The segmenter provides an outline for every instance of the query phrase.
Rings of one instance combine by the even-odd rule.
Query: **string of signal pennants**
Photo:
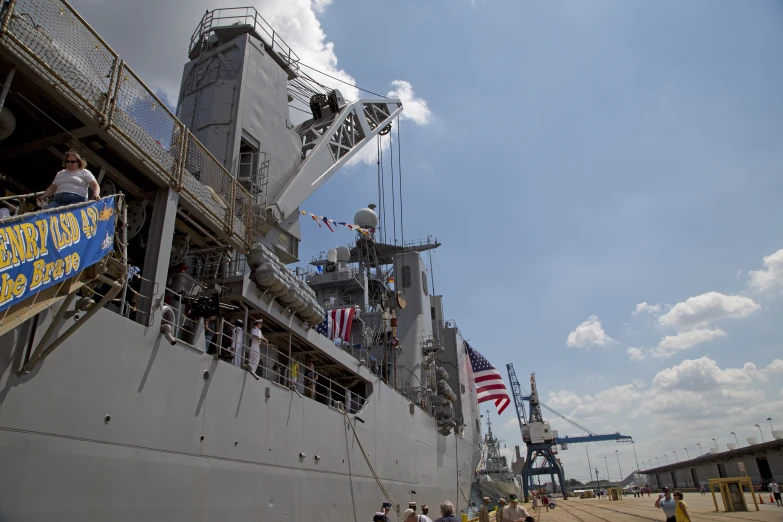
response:
[[[353,231],[357,231],[367,238],[370,238],[372,233],[374,233],[374,229],[364,228],[357,225],[344,222],[338,222],[325,216],[318,216],[303,210],[300,212],[304,216],[309,215],[321,228],[324,224],[330,231],[334,232],[332,225],[343,226]]]

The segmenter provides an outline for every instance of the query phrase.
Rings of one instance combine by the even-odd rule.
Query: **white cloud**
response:
[[[670,357],[681,351],[689,349],[697,345],[711,340],[717,338],[726,336],[726,332],[719,328],[713,329],[696,329],[674,335],[664,337],[660,342],[657,347],[652,350],[651,354],[653,357],[664,358]]]
[[[432,114],[425,100],[417,98],[410,83],[403,80],[395,80],[391,83],[394,88],[387,93],[388,98],[398,98],[402,102],[403,110],[400,117],[401,122],[408,120],[419,126],[427,125],[431,120]],[[390,148],[389,136],[381,137],[376,137],[356,153],[345,166],[354,166],[359,164],[376,165],[378,158],[378,152],[377,139],[381,140],[381,152],[384,156],[384,164],[389,165],[387,153]],[[391,136],[393,141],[397,141],[397,134],[394,130]],[[392,125],[398,125],[394,121]],[[398,158],[394,158],[396,164]]]
[[[749,271],[749,285],[751,290],[755,292],[765,292],[777,290],[783,292],[783,248],[774,253],[763,258],[764,269]]]
[[[661,306],[658,304],[654,305],[650,305],[646,302],[643,302],[636,305],[636,308],[632,315],[637,315],[642,312],[646,312],[655,315],[659,314],[661,311]]]
[[[395,80],[391,82],[394,89],[387,93],[387,97],[400,99],[403,105],[402,118],[411,120],[418,125],[425,125],[429,123],[431,116],[431,112],[426,101],[421,98],[417,98],[410,83],[403,80]]]
[[[511,417],[513,418],[510,418],[505,422],[504,427],[507,429],[511,429],[518,428],[519,426],[519,422],[517,418],[515,417]]]
[[[726,318],[739,318],[746,317],[759,310],[760,306],[748,297],[733,295],[726,295],[716,292],[708,292],[688,299],[675,305],[665,314],[659,317],[658,321],[660,325],[674,328],[680,331],[706,326],[714,321]]]
[[[657,346],[648,349],[640,348],[628,348],[626,352],[631,360],[642,360],[648,357],[661,358],[667,358],[676,354],[681,351],[687,350],[697,345],[717,338],[727,336],[726,332],[719,328],[713,329],[695,329],[673,335],[664,336]]]
[[[631,360],[642,360],[646,358],[648,351],[642,348],[632,347],[628,347],[626,352]]]
[[[577,326],[575,330],[569,333],[567,340],[567,346],[572,347],[581,348],[593,346],[603,346],[615,342],[612,338],[607,335],[602,326],[597,316],[593,315]]]
[[[665,462],[661,448],[668,448],[669,461],[674,462],[671,450],[676,450],[679,459],[685,458],[683,447],[690,449],[689,459],[699,455],[696,443],[701,441],[704,451],[715,444],[708,437],[717,436],[720,447],[725,450],[728,442],[734,442],[734,438],[726,432],[724,436],[720,435],[727,418],[731,418],[732,427],[741,441],[750,436],[758,437],[758,431],[754,431],[753,424],[769,416],[769,412],[783,411],[783,392],[780,388],[780,377],[783,373],[783,358],[775,359],[766,365],[750,362],[735,368],[721,367],[713,360],[707,357],[686,361],[658,372],[649,387],[639,380],[622,385],[616,385],[589,395],[582,395],[572,390],[561,390],[550,392],[546,400],[547,404],[580,424],[605,433],[619,432],[635,437],[639,466],[644,470],[651,465],[645,462],[658,456],[662,466]],[[622,470],[636,465],[636,457],[631,447],[615,446],[602,451],[602,445],[596,445],[595,449],[591,446],[590,453],[593,463],[604,456],[622,461]],[[569,468],[575,470],[588,467],[584,452],[564,452]],[[578,429],[561,423],[557,418],[549,417],[552,426],[564,435],[578,435]],[[609,470],[613,479],[618,471],[616,467]],[[653,460],[652,466],[658,466],[658,461]],[[699,439],[699,432],[706,438]]]
[[[708,391],[720,388],[728,388],[766,381],[771,375],[783,373],[783,360],[777,359],[760,370],[751,362],[745,363],[742,368],[728,368],[721,370],[715,361],[705,356],[694,360],[686,360],[676,366],[660,371],[653,379],[653,385],[662,389],[673,389],[697,391]]]

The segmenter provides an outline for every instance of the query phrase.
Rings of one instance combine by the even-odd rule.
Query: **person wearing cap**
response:
[[[677,503],[676,499],[672,496],[668,487],[664,487],[662,491],[655,503],[655,507],[663,509],[666,518],[666,522],[676,522],[676,513]]]
[[[432,522],[432,520],[428,517],[428,513],[429,509],[427,504],[422,504],[421,508],[422,510],[422,515],[420,515],[420,518],[421,522]]]
[[[490,497],[483,497],[482,501],[482,505],[479,510],[479,522],[489,522],[489,517],[488,506],[490,502]]]
[[[501,497],[498,501],[498,505],[497,510],[495,516],[495,522],[504,522],[504,510],[506,503],[505,499]]]
[[[259,318],[254,321],[254,326],[250,332],[250,346],[248,354],[248,362],[245,363],[244,367],[257,381],[259,378],[256,371],[260,361],[260,344],[262,341],[266,341],[261,331],[263,320]]]
[[[532,520],[532,518],[525,508],[521,506],[518,502],[517,496],[514,494],[509,494],[509,500],[510,504],[504,509],[504,520],[507,522],[525,522],[529,519]]]
[[[386,516],[383,512],[376,512],[374,516],[373,517],[373,522],[388,522],[388,518]]]
[[[232,338],[231,351],[233,356],[232,363],[238,367],[242,367],[241,361],[242,361],[244,349],[243,342],[244,344],[244,324],[241,319],[237,319],[232,332]]]
[[[412,509],[408,509],[404,512],[403,513],[402,518],[403,522],[417,522],[416,511]]]
[[[382,506],[382,510],[385,520],[385,522],[390,522],[388,516],[389,513],[391,509],[391,503],[387,502],[384,502]]]

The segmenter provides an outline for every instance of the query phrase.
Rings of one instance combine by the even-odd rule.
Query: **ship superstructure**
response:
[[[4,3],[0,18],[0,74],[5,80],[0,100],[0,155],[4,162],[2,184],[12,216],[0,219],[0,228],[34,209],[34,196],[48,186],[68,149],[77,149],[97,177],[103,196],[116,194],[121,206],[115,242],[120,247],[95,270],[74,275],[47,295],[30,294],[0,320],[0,517],[15,520],[309,520],[314,512],[322,521],[364,520],[386,500],[398,508],[410,499],[435,505],[445,498],[466,512],[481,431],[470,367],[458,327],[443,318],[442,298],[431,293],[422,254],[438,242],[387,244],[377,233],[377,217],[371,205],[355,214],[361,230],[350,247],[337,247],[303,274],[287,267],[299,259],[299,205],[374,136],[387,132],[402,109],[400,101],[386,98],[346,101],[337,90],[325,88],[302,71],[296,54],[254,8],[207,11],[192,35],[176,112],[170,110],[68,3],[57,0],[20,0]],[[289,104],[307,107],[311,118],[294,125]],[[263,339],[251,344],[252,324],[260,325]]]
[[[489,497],[491,506],[496,507],[500,498],[507,499],[510,494],[521,495],[520,482],[520,477],[510,469],[507,457],[501,454],[500,447],[502,440],[498,439],[492,431],[491,420],[487,410],[487,431],[482,442],[482,458],[476,473],[474,485],[475,492],[474,497],[478,506],[483,497]]]

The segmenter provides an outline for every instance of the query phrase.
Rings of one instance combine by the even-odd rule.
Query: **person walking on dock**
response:
[[[662,508],[666,517],[666,522],[676,522],[676,513],[677,503],[676,499],[672,496],[668,487],[663,487],[663,493],[658,498],[655,503],[655,508]]]
[[[529,522],[534,520],[523,506],[519,505],[517,497],[514,493],[509,496],[510,505],[504,509],[504,520],[507,522]]]
[[[781,498],[780,486],[773,480],[767,485],[769,489],[773,495],[777,506],[783,507],[783,502]]]
[[[498,505],[495,517],[495,522],[505,522],[504,515],[504,510],[506,503],[505,499],[501,498],[500,498],[498,502]]]
[[[454,508],[453,503],[447,500],[442,502],[440,506],[441,517],[434,522],[458,522],[454,515]]]
[[[691,522],[687,509],[687,505],[685,503],[683,499],[684,497],[681,491],[677,490],[672,494],[676,501],[676,509],[675,514],[676,522]]]
[[[432,522],[431,518],[428,517],[428,515],[429,509],[427,504],[422,504],[422,509],[421,522]]]

